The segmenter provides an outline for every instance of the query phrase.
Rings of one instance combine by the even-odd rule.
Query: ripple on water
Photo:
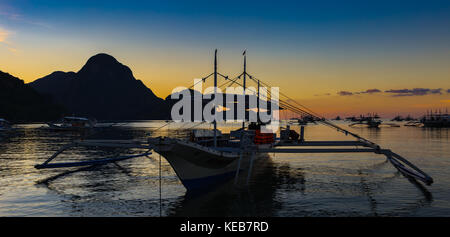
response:
[[[80,138],[79,134],[61,134],[41,130],[35,125],[24,125],[0,142],[0,216],[159,216],[160,207],[164,215],[171,216],[450,216],[450,147],[447,130],[430,130],[404,127],[373,130],[367,129],[357,129],[359,134],[403,155],[432,175],[436,183],[429,187],[413,183],[404,178],[381,156],[369,154],[320,154],[280,154],[272,155],[267,162],[256,167],[247,187],[244,175],[236,186],[231,182],[201,195],[187,193],[168,163],[163,160],[162,181],[162,207],[159,198],[159,157],[154,154],[147,158],[140,158],[88,169],[36,170],[33,166],[44,161],[63,145],[68,143],[73,139]],[[162,122],[134,122],[122,128],[104,130],[96,134],[82,135],[94,138],[121,139],[143,139]],[[60,159],[76,161],[101,157],[122,153],[132,153],[137,151],[110,149],[90,150],[79,148],[64,154]],[[309,140],[344,140],[348,138],[321,126],[307,126],[305,137]],[[159,131],[151,136],[170,135],[183,136],[184,131],[176,131],[170,130]]]

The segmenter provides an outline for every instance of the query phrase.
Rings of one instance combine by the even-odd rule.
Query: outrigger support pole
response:
[[[243,155],[243,151],[241,150],[238,162],[238,164],[235,175],[235,183],[234,181],[235,185],[236,185],[238,181],[239,171],[240,171],[241,163]]]
[[[45,168],[48,164],[48,163],[54,159],[60,154],[66,150],[70,148],[75,146],[75,144],[74,143],[66,145],[61,148],[48,159],[43,163],[39,165],[37,165],[34,167],[38,169]]]
[[[146,144],[138,141],[116,140],[86,140],[84,141],[76,141],[70,144],[64,146],[59,150],[51,156],[51,157],[41,164],[35,165],[36,170],[37,169],[55,168],[74,167],[105,164],[128,159],[146,156],[150,155],[153,148],[150,144]],[[66,150],[75,146],[100,147],[108,147],[131,148],[146,149],[149,150],[141,154],[133,155],[112,157],[94,160],[75,162],[54,163],[52,164],[49,163]]]
[[[244,108],[248,107],[247,106],[246,97],[246,74],[247,76],[246,67],[246,51],[245,49],[243,53],[244,57],[244,64],[243,81],[243,88],[244,104]],[[246,112],[244,112],[244,116],[242,125],[242,129],[244,129],[245,128]],[[259,107],[258,108],[259,110]]]
[[[254,152],[252,152],[250,160],[250,163],[247,177],[246,184],[247,185],[249,184],[250,176],[251,178],[251,173],[253,168],[253,164],[254,158],[256,153]]]
[[[401,173],[405,176],[409,178],[413,178],[418,179],[428,185],[431,185],[434,181],[432,177],[431,177],[427,174],[414,165],[404,158],[397,154],[389,150],[389,152],[388,153],[384,153],[392,165]]]
[[[56,168],[73,167],[87,166],[94,165],[98,165],[110,163],[124,160],[129,159],[145,156],[152,154],[151,152],[145,152],[147,153],[137,154],[139,155],[122,156],[107,158],[89,161],[73,162],[58,163],[50,164],[46,164],[36,165],[35,168],[40,169]]]
[[[215,50],[214,67],[214,101],[217,102],[217,49]],[[214,147],[217,147],[217,113],[216,104],[214,104],[214,142]]]
[[[331,126],[335,128],[339,131],[347,135],[350,135],[356,138],[360,142],[365,144],[365,146],[370,147],[379,151],[375,153],[380,153],[384,154],[393,166],[400,172],[405,176],[409,178],[415,178],[420,180],[426,184],[430,185],[434,182],[432,177],[427,174],[414,165],[406,159],[395,153],[390,150],[382,150],[379,145],[359,136],[358,135],[326,121],[320,121],[327,125]]]
[[[390,163],[401,173],[406,177],[418,179],[428,185],[433,184],[433,178],[403,157],[396,153],[395,153],[388,149],[381,149],[379,145],[376,144],[361,138],[359,141],[309,141],[294,143],[287,143],[279,142],[274,145],[274,148],[262,149],[257,149],[258,152],[277,153],[365,153],[363,152],[381,154],[385,155]],[[328,146],[332,147],[337,146],[342,146],[343,148],[290,148],[293,147],[302,147],[304,146],[308,147],[321,146]],[[365,148],[345,148],[346,146],[361,146]],[[286,148],[276,148],[278,147],[288,147]]]

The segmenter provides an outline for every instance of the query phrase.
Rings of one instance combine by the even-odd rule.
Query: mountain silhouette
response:
[[[24,83],[24,81],[7,73],[0,71],[0,117],[14,122],[43,121],[47,121],[56,119],[64,113],[64,108],[52,101],[50,97],[42,95],[32,88]]]
[[[110,55],[101,53],[91,57],[81,69],[77,72],[62,72],[58,71],[28,84],[42,94],[50,95],[57,102],[65,106],[69,113],[80,116],[89,116],[94,117],[99,120],[133,120],[156,119],[167,119],[170,115],[170,109],[167,102],[157,96],[139,80],[135,79],[130,68],[122,64]]]

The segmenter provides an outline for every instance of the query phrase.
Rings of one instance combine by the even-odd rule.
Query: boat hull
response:
[[[449,128],[450,126],[450,121],[446,122],[423,122],[424,126],[424,127],[437,128]]]
[[[247,170],[251,162],[256,162],[263,158],[267,158],[268,154],[255,154],[252,159],[252,154],[248,153],[242,155],[242,159],[239,153],[235,152],[229,152],[219,151],[193,143],[180,141],[178,141],[170,145],[160,146],[154,150],[163,156],[168,161],[187,190],[191,191],[196,190],[210,188],[216,186],[221,183],[225,182],[236,175],[238,167],[242,170]]]
[[[42,127],[45,129],[56,131],[85,131],[91,129],[93,128],[89,126],[80,127],[72,126],[61,126],[49,123],[48,122],[48,127]]]

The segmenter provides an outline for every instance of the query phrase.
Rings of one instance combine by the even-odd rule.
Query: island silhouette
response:
[[[59,104],[65,107],[67,111],[76,115],[93,117],[99,120],[134,120],[157,119],[168,119],[169,111],[169,107],[166,101],[158,97],[147,87],[141,81],[136,79],[129,67],[124,65],[117,61],[114,57],[104,53],[100,53],[91,57],[81,69],[77,72],[62,72],[58,71],[28,84],[41,94],[50,96]]]
[[[17,78],[6,73],[0,74],[0,88],[6,92],[1,94],[2,100],[0,108],[0,117],[13,121],[28,121],[39,122],[59,119],[65,115],[73,115],[94,118],[105,121],[142,120],[166,120],[171,119],[171,107],[180,100],[182,96],[177,99],[172,99],[170,95],[163,99],[158,97],[141,81],[135,78],[129,67],[121,63],[112,56],[104,53],[100,53],[90,57],[82,68],[77,72],[68,72],[56,71],[46,76],[27,84]],[[255,113],[255,109],[250,104],[250,100],[257,101],[256,95],[246,95],[245,99],[246,109],[246,118]],[[226,94],[218,93],[224,100],[222,104],[226,107],[234,106],[234,117],[237,118],[237,106],[238,96],[234,95],[232,101],[225,102]],[[202,96],[200,92],[188,89],[191,95],[191,110],[192,120],[194,120],[194,94]],[[206,106],[213,98],[202,98],[202,107]],[[12,84],[17,89],[13,92],[9,89]],[[272,106],[269,100],[267,109]],[[225,111],[222,119],[226,118]]]

